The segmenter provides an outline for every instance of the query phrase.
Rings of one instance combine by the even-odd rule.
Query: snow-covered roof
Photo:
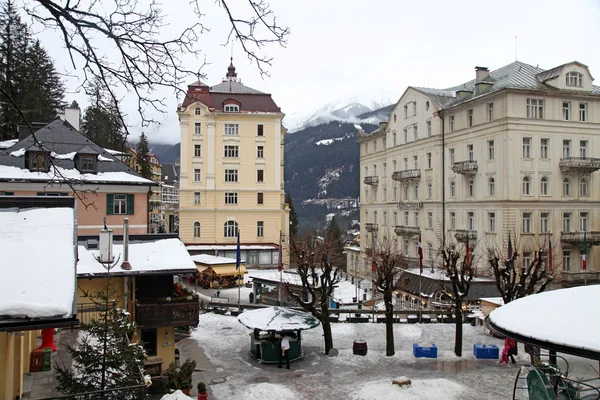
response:
[[[76,285],[75,268],[75,213],[73,207],[57,207],[55,208],[0,208],[0,252],[2,260],[0,264],[0,315],[15,318],[66,318],[72,316]]]
[[[9,139],[11,140],[0,141],[0,149],[6,149],[10,147],[11,147],[18,142],[18,139]]]
[[[484,298],[480,298],[481,301],[483,301],[500,306],[503,306],[504,304],[502,297],[488,297]]]
[[[233,244],[231,245],[190,245],[186,246],[187,250],[192,251],[210,251],[221,250],[225,251],[230,250],[237,250],[237,244]],[[240,250],[278,250],[278,247],[275,245],[267,246],[269,245],[240,245]]]
[[[229,258],[210,255],[203,254],[191,256],[192,260],[195,262],[207,265],[233,264],[236,264],[236,259]]]
[[[319,325],[319,320],[310,314],[305,312],[274,306],[244,312],[238,318],[239,322],[251,329],[259,329],[263,331],[288,331],[312,329]]]
[[[119,257],[119,263],[111,269],[110,275],[128,275],[162,273],[190,273],[196,271],[196,265],[182,243],[178,238],[173,238],[153,240],[151,239],[146,241],[134,240],[129,241],[129,255],[128,260],[131,265],[131,270],[123,270],[120,266],[123,259],[123,243],[113,245],[113,252],[116,261]],[[79,261],[77,265],[77,276],[89,276],[102,275],[106,273],[104,266],[97,261],[99,250],[95,249],[88,249],[85,245],[80,243],[79,247]]]
[[[0,165],[0,180],[7,181],[29,181],[52,182],[64,182],[65,180],[75,180],[79,183],[124,183],[147,184],[154,184],[154,182],[140,176],[121,171],[115,172],[99,172],[95,174],[89,173],[81,173],[76,169],[68,169],[51,167],[49,172],[33,172],[26,169],[13,166]]]
[[[600,297],[600,285],[591,285],[550,291],[528,296],[511,302],[491,312],[488,318],[490,323],[508,333],[513,333],[527,338],[573,349],[573,355],[582,350],[594,353],[596,358],[600,357],[600,309],[597,304]],[[566,354],[570,352],[563,349]]]

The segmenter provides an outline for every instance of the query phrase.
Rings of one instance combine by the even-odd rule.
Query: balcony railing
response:
[[[377,231],[378,229],[378,225],[375,223],[366,223],[365,225],[365,229],[369,232]]]
[[[562,274],[564,283],[582,283],[586,281],[589,283],[596,282],[600,281],[600,272],[592,271],[589,272],[585,271],[579,272],[563,271]]]
[[[397,181],[412,180],[419,180],[421,176],[421,170],[419,169],[407,169],[409,170],[397,171],[392,173],[392,179]]]
[[[468,237],[469,242],[470,241],[476,241],[477,239],[477,231],[475,230],[466,230],[460,229],[462,230],[456,230],[455,235],[455,237],[457,241],[462,243],[466,242]]]
[[[453,163],[452,169],[455,173],[459,174],[468,175],[473,175],[477,173],[478,167],[477,161],[459,161],[461,162],[457,162]]]
[[[583,247],[585,241],[587,244],[587,246],[596,246],[600,245],[600,232],[588,231],[586,232],[561,232],[561,243],[564,245],[568,245],[576,247]]]
[[[157,300],[150,303],[136,303],[136,322],[138,326],[150,328],[164,326],[196,326],[199,322],[199,315],[200,307],[197,299],[193,299],[188,301],[174,301],[170,302]]]
[[[414,210],[422,208],[423,204],[421,201],[399,201],[398,204],[398,208],[406,210]]]
[[[569,172],[590,173],[596,171],[600,169],[600,158],[580,157],[569,157],[567,158],[561,158],[559,165],[560,170],[564,172]]]
[[[368,185],[378,185],[379,181],[379,177],[377,176],[368,176],[364,178],[364,183]]]
[[[420,228],[416,226],[396,226],[394,230],[397,236],[414,236],[419,234],[420,232]]]

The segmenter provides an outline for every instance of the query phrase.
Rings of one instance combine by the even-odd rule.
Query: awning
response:
[[[210,267],[200,265],[196,265],[197,271],[200,273],[208,269]]]
[[[235,265],[218,265],[209,267],[213,270],[216,275],[223,276],[234,276],[238,274],[238,270],[237,270]],[[244,265],[240,265],[240,274],[247,274],[248,272]]]

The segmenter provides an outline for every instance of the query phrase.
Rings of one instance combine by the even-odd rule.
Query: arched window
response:
[[[456,189],[455,182],[453,179],[450,183],[450,197],[455,197]]]
[[[201,115],[201,109],[200,107],[196,107],[195,110],[195,115]]]
[[[239,105],[235,104],[228,104],[224,106],[224,112],[239,112]]]
[[[525,176],[522,181],[522,194],[525,195],[530,195],[531,193],[531,182],[530,177],[526,176]]]
[[[415,184],[414,193],[414,197],[417,201],[419,198],[419,187],[418,183]]]
[[[229,220],[231,221],[227,221],[224,225],[224,237],[237,237],[238,231],[238,226],[237,222],[233,221]]]
[[[469,180],[468,189],[468,196],[471,197],[474,195],[474,180],[472,179]]]
[[[429,182],[427,184],[427,190],[428,198],[432,199],[432,184],[433,183]]]
[[[395,113],[393,117],[394,121],[395,123],[397,121],[397,117]]]
[[[404,186],[404,200],[408,200],[409,198],[409,186],[410,185],[406,184]]]
[[[563,196],[570,196],[570,179],[567,177],[566,176],[563,180]]]
[[[200,236],[200,223],[196,221],[193,226],[193,234],[194,238],[199,238]]]
[[[495,179],[492,177],[490,177],[488,182],[489,190],[489,196],[495,196]]]
[[[568,72],[566,75],[566,85],[569,86],[582,87],[583,85],[583,74],[576,72],[571,71],[573,72]]]
[[[549,181],[548,177],[545,176],[541,178],[540,183],[540,194],[543,195],[548,195],[548,191]]]
[[[588,196],[588,182],[586,178],[584,177],[582,177],[579,182],[579,195],[582,196]]]

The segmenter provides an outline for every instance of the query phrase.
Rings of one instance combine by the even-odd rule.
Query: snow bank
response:
[[[162,397],[161,396],[161,400],[193,400],[193,398],[184,394],[181,390],[178,390],[171,394],[167,394]]]
[[[394,400],[398,399],[407,400],[436,400],[443,399],[447,400],[460,399],[461,395],[464,391],[464,386],[454,382],[444,379],[412,380],[411,386],[403,386],[393,385],[390,379],[386,379],[365,383],[361,388],[354,392],[349,394],[349,398],[353,400],[369,400],[373,399],[384,400]]]
[[[240,398],[243,400],[269,399],[286,400],[296,400],[300,398],[297,395],[289,389],[282,385],[267,383],[259,383],[257,384],[253,384],[248,386]]]

